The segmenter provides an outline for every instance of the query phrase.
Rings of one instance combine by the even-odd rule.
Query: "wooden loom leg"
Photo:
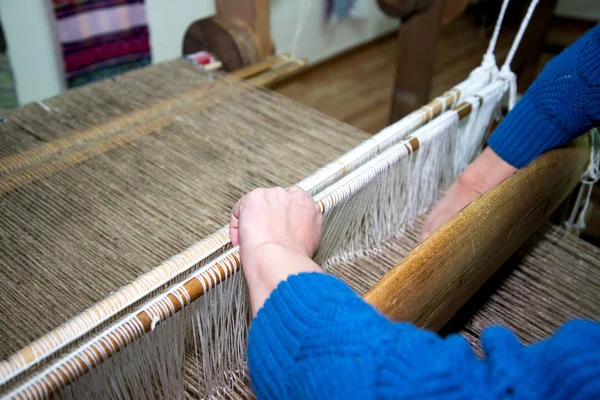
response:
[[[365,300],[394,320],[410,321],[421,327],[433,330],[441,329],[449,320],[480,287],[542,224],[578,183],[588,161],[587,137],[579,139],[574,146],[555,150],[545,154],[504,182],[484,195],[442,226],[412,252],[370,290],[364,296]]]
[[[392,123],[407,115],[422,105],[428,102],[430,89],[434,72],[435,51],[439,28],[442,18],[444,0],[435,0],[431,6],[423,12],[415,15],[407,21],[402,23],[399,30],[396,74],[392,99],[391,118]]]

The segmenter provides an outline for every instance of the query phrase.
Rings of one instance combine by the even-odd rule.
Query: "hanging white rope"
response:
[[[510,66],[518,48],[532,17],[533,13],[539,2],[539,0],[533,0],[530,4],[527,11],[509,51],[502,68],[506,67],[510,69]]]
[[[585,217],[590,204],[592,191],[594,186],[600,179],[600,134],[596,128],[593,128],[590,135],[591,136],[590,159],[588,166],[581,178],[581,186],[570,217],[566,224],[566,228],[567,232],[572,233],[574,229],[584,229],[586,226],[585,221]]]
[[[481,65],[473,70],[470,75],[471,77],[482,76],[487,77],[483,79],[492,79],[497,75],[499,71],[496,63],[495,50],[503,20],[508,6],[511,0],[503,0],[490,42],[489,42],[487,50],[484,55]]]
[[[506,80],[509,84],[509,90],[508,107],[509,111],[513,108],[517,100],[517,80],[515,75],[510,66],[522,39],[525,31],[528,26],[534,11],[540,0],[533,0],[529,6],[526,14],[521,24],[502,67],[500,70],[500,77]]]
[[[504,0],[501,7],[498,18],[496,22],[495,27],[486,52],[483,58],[482,67],[489,68],[496,66],[495,50],[503,20],[508,6],[511,0]]]
[[[290,46],[290,54],[293,59],[296,55],[297,45],[304,27],[307,19],[309,15],[312,3],[312,0],[301,0],[298,12],[296,27],[294,35],[292,42]]]

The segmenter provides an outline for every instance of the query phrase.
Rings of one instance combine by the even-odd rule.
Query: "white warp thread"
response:
[[[585,218],[590,204],[592,191],[594,186],[600,179],[600,134],[596,128],[593,128],[590,133],[591,146],[590,147],[590,158],[588,166],[586,170],[583,174],[580,180],[581,184],[573,209],[565,227],[566,231],[570,233],[576,233],[578,230],[586,228]]]
[[[533,0],[529,6],[526,14],[521,24],[502,67],[499,74],[501,78],[505,79],[509,85],[508,108],[509,112],[515,106],[517,99],[517,78],[510,66],[522,39],[526,29],[528,26],[532,17],[533,13],[539,2],[539,0]]]
[[[400,142],[317,196],[318,200],[329,202],[330,206],[324,217],[324,227],[320,249],[315,261],[325,267],[333,262],[344,261],[378,250],[384,242],[402,233],[406,226],[412,225],[417,215],[430,207],[437,198],[446,166],[452,161],[451,142],[456,136],[458,125],[458,114],[454,111],[447,111],[430,123],[416,131],[412,136],[419,138],[420,148],[415,154],[409,154],[409,140]]]

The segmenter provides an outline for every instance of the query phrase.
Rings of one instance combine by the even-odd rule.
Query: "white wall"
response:
[[[386,17],[379,9],[375,0],[357,0],[364,3],[366,18],[345,19],[334,23],[324,22],[324,0],[312,0],[310,9],[303,25],[302,32],[297,43],[295,56],[309,59],[309,62],[318,62],[344,50],[355,46],[394,30],[398,25],[398,20]],[[271,32],[277,51],[289,52],[294,36],[297,24],[301,1],[281,0],[271,0]]]
[[[10,60],[15,76],[18,100],[22,104],[54,96],[64,90],[62,67],[62,57],[56,37],[50,0],[0,0],[0,17],[8,43]],[[358,0],[365,2],[367,19],[345,20],[335,24],[325,24],[324,19],[324,0],[310,0],[311,7],[298,42],[296,56],[308,58],[310,62],[319,61],[343,50],[357,45],[390,31],[397,25],[397,21],[386,17],[379,11],[375,0]],[[153,63],[163,62],[180,56],[183,36],[188,26],[195,20],[214,14],[214,0],[146,0]],[[271,33],[278,51],[289,51],[298,19],[299,0],[271,0]]]
[[[593,21],[600,21],[600,0],[559,0],[555,12],[555,14],[560,16],[578,19],[581,19]]]
[[[7,48],[15,80],[17,99],[23,104],[53,96],[61,92],[64,86],[63,79],[62,55],[59,49],[51,6],[51,1],[45,0],[0,0],[0,17],[7,44]]]

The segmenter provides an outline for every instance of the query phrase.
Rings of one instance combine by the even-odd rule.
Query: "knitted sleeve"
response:
[[[518,168],[523,167],[544,152],[560,146],[600,124],[600,24],[592,29],[548,63],[540,75],[491,136],[488,143],[499,156],[512,165]]]
[[[493,328],[486,330],[481,340],[487,357],[482,361],[475,356],[466,340],[457,334],[443,339],[432,333],[420,330],[408,323],[393,323],[379,314],[352,291],[345,283],[331,276],[317,273],[302,273],[282,282],[269,298],[252,323],[249,334],[248,361],[253,390],[260,399],[370,399],[379,398],[426,399],[507,398],[538,399],[585,399],[600,398],[600,324],[589,321],[572,321],[559,330],[552,338],[529,347],[524,346],[505,328]]]

